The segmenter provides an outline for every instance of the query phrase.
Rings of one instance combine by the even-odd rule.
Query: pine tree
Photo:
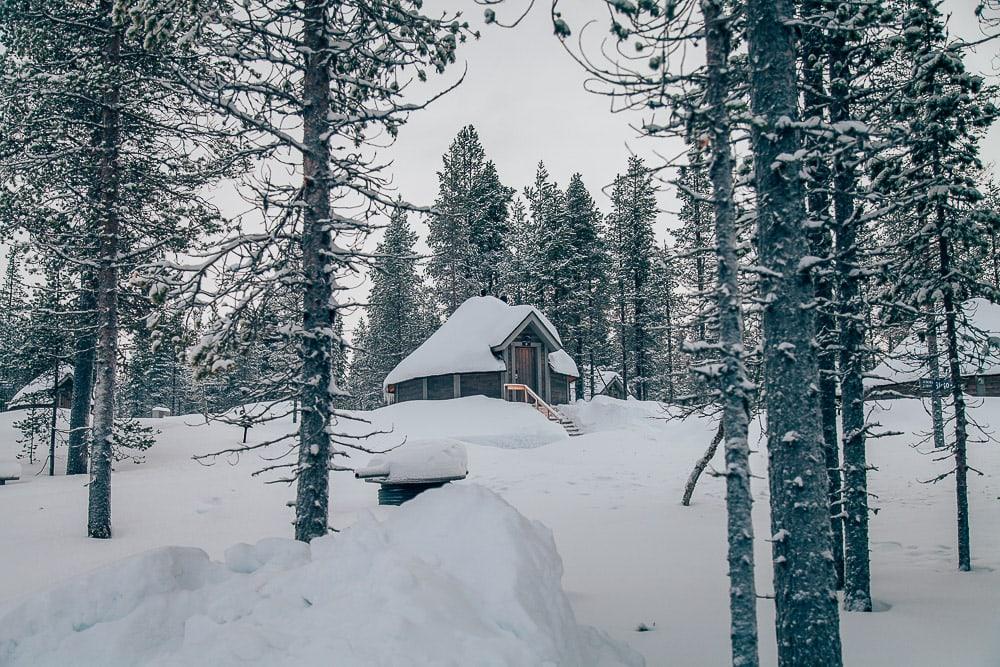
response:
[[[543,162],[538,163],[534,184],[524,189],[530,219],[524,241],[524,263],[527,282],[526,287],[525,302],[543,309],[556,321],[560,320],[561,312],[556,312],[557,308],[565,309],[566,305],[561,300],[566,290],[565,266],[569,259],[570,243],[565,222],[566,206],[564,194],[550,176]]]
[[[537,285],[537,279],[535,275],[538,246],[536,242],[536,233],[533,221],[529,218],[524,201],[519,197],[515,196],[511,203],[509,217],[511,234],[506,263],[503,268],[503,282],[508,296],[512,303],[519,304],[529,303]]]
[[[302,411],[295,432],[284,436],[295,441],[297,461],[271,464],[266,470],[283,471],[297,484],[295,538],[307,542],[328,532],[330,471],[343,468],[333,460],[347,449],[366,451],[362,438],[332,437],[347,391],[337,379],[345,359],[342,331],[344,311],[342,279],[358,277],[365,255],[359,245],[373,228],[373,218],[401,205],[391,198],[375,138],[394,137],[412,112],[423,105],[404,99],[400,80],[413,76],[425,80],[428,70],[441,72],[454,61],[457,45],[471,34],[466,24],[447,14],[434,19],[422,13],[419,0],[251,2],[227,2],[221,15],[206,13],[205,50],[228,76],[181,76],[183,86],[240,126],[249,151],[261,159],[274,158],[293,167],[297,182],[278,182],[260,174],[249,175],[250,192],[264,217],[261,234],[247,235],[236,227],[222,241],[204,249],[198,265],[170,265],[158,278],[155,294],[182,309],[201,300],[207,275],[221,281],[212,291],[210,313],[193,357],[204,368],[226,369],[244,349],[241,321],[259,311],[259,303],[280,284],[294,284],[301,300],[302,319],[286,332],[298,348],[298,379],[287,378],[281,393]],[[251,417],[258,421],[278,418],[283,412],[272,403]],[[248,451],[252,444],[221,451]]]
[[[375,251],[376,258],[371,269],[372,286],[366,309],[367,320],[363,321],[356,332],[355,351],[351,369],[351,386],[358,406],[362,409],[372,409],[382,404],[382,384],[389,372],[422,343],[429,335],[423,307],[424,299],[422,281],[417,272],[416,235],[410,227],[405,210],[398,210],[393,213],[382,240]]]
[[[602,360],[607,336],[605,316],[606,304],[607,258],[601,235],[602,217],[584,184],[581,174],[572,175],[564,196],[564,214],[559,232],[561,242],[551,244],[548,265],[556,267],[562,292],[557,309],[558,319],[555,323],[560,332],[564,347],[574,359],[579,369],[594,369],[595,364]],[[585,397],[585,377],[576,379],[576,397]]]
[[[170,81],[176,72],[205,69],[191,42],[196,34],[184,14],[159,4],[139,2],[126,6],[106,0],[72,3],[50,0],[27,4],[11,0],[0,4],[0,39],[6,47],[0,58],[0,122],[6,130],[0,136],[0,180],[18,185],[3,192],[3,209],[14,214],[12,225],[32,235],[34,243],[93,271],[95,345],[94,442],[89,489],[88,535],[99,538],[111,537],[111,465],[119,348],[119,298],[123,282],[137,262],[198,232],[212,213],[197,191],[228,169],[227,159],[218,160],[220,135],[193,99]],[[165,26],[175,29],[185,39],[174,39]],[[89,279],[79,276],[79,287],[90,288]]]
[[[655,244],[652,226],[657,213],[656,192],[651,175],[640,158],[630,157],[626,172],[615,179],[612,192],[612,210],[607,219],[608,237],[611,263],[612,304],[616,346],[619,354],[619,366],[623,381],[632,393],[641,400],[645,400],[653,341],[649,290],[651,265]]]
[[[505,264],[508,232],[507,211],[514,190],[501,185],[494,163],[487,160],[477,132],[471,124],[461,129],[444,156],[442,170],[438,172],[439,190],[428,224],[429,230],[428,241],[432,254],[427,270],[434,283],[435,294],[446,315],[450,315],[464,300],[485,290],[488,294],[499,294],[502,289],[501,267]]]
[[[678,287],[677,256],[665,243],[653,253],[650,283],[652,332],[654,339],[652,363],[653,372],[648,383],[648,398],[670,403],[676,400],[687,384],[681,380],[686,373],[686,365],[682,363],[680,351],[683,334],[678,324],[682,310]]]
[[[763,315],[764,389],[766,398],[772,542],[779,664],[786,665],[820,664],[834,666],[842,664],[829,515],[828,480],[817,398],[818,369],[815,350],[814,290],[810,273],[801,263],[808,253],[806,229],[805,191],[795,156],[803,144],[797,125],[799,88],[796,58],[796,29],[790,23],[796,8],[790,0],[749,0],[746,6],[747,42],[751,66],[750,97],[755,118],[752,136],[757,207],[759,261],[765,269],[760,281],[761,296],[768,305]]]
[[[716,243],[711,198],[712,187],[708,175],[708,167],[699,151],[691,150],[688,155],[688,163],[680,168],[676,184],[681,206],[678,218],[680,224],[674,231],[673,262],[676,266],[678,311],[676,315],[688,367],[693,373],[679,373],[686,403],[704,404],[711,401],[712,388],[705,381],[703,369],[710,367],[717,361],[708,351],[718,338],[715,302],[713,295]]]
[[[19,363],[25,340],[25,322],[28,316],[27,303],[28,293],[22,272],[23,249],[15,244],[8,249],[3,270],[3,281],[0,287],[0,408],[4,408],[19,388],[29,381],[23,369],[24,365]]]
[[[971,557],[967,479],[968,420],[961,372],[959,330],[963,320],[962,301],[973,296],[993,293],[987,280],[982,280],[982,252],[988,247],[993,220],[980,205],[983,197],[974,180],[981,167],[978,142],[985,131],[998,116],[995,90],[965,69],[960,44],[948,42],[939,1],[915,0],[903,14],[903,36],[898,51],[899,62],[909,68],[896,103],[891,110],[901,151],[876,165],[876,184],[891,191],[909,213],[908,226],[902,230],[899,261],[892,267],[895,278],[890,298],[911,309],[921,309],[932,319],[943,313],[947,367],[954,418],[954,471],[956,481],[958,566],[961,571],[971,570]],[[847,522],[866,520],[860,516],[850,516]]]

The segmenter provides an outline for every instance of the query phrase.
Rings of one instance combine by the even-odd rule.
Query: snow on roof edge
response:
[[[422,344],[390,371],[383,382],[383,387],[417,378],[458,373],[493,372],[506,370],[506,364],[493,353],[493,348],[501,344],[527,319],[533,315],[561,347],[562,343],[557,330],[543,313],[531,305],[510,305],[494,297],[470,297]]]

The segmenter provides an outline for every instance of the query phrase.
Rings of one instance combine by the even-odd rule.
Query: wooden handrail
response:
[[[546,402],[528,386],[524,384],[504,384],[505,396],[510,395],[510,392],[524,392],[524,403],[533,404],[535,408],[547,416],[551,420],[557,421],[561,418],[561,414]],[[534,401],[528,401],[529,396]]]

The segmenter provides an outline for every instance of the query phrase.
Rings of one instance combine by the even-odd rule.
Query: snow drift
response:
[[[129,664],[190,665],[296,664],[379,665],[642,665],[642,657],[591,628],[578,625],[561,586],[562,564],[548,528],[527,519],[493,493],[475,485],[453,485],[426,493],[395,511],[382,523],[370,515],[342,533],[314,540],[311,545],[276,538],[227,550],[224,564],[212,561],[200,548],[166,547],[129,558],[30,599],[0,617],[0,663],[7,665]]]
[[[355,414],[370,421],[372,425],[345,422],[342,428],[360,433],[376,428],[393,432],[371,441],[376,446],[393,446],[405,439],[449,438],[468,443],[510,449],[521,449],[538,447],[568,438],[564,428],[550,421],[529,405],[488,398],[484,396],[471,396],[455,399],[432,401],[409,401],[388,406],[369,412]]]

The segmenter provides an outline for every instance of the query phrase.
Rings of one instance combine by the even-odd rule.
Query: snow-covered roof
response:
[[[548,354],[548,362],[551,368],[554,372],[574,377],[579,377],[578,369],[574,361],[566,351],[561,349]]]
[[[620,376],[617,372],[609,370],[598,370],[597,375],[595,378],[596,381],[594,390],[596,395],[602,393],[617,379],[620,383],[621,379]]]
[[[26,385],[14,395],[8,404],[8,409],[13,409],[22,405],[29,405],[38,400],[51,401],[53,375],[50,369],[37,377]],[[59,385],[73,378],[73,366],[62,362],[59,369]]]
[[[548,335],[559,349],[549,355],[549,364],[556,372],[578,376],[576,364],[561,348],[562,344],[557,331],[550,321],[535,307],[527,305],[514,306],[491,296],[470,298],[460,305],[447,321],[419,347],[396,366],[384,380],[385,386],[416,378],[456,373],[490,372],[503,371],[507,367],[493,350],[502,345],[528,320],[535,321],[544,334]]]
[[[959,329],[962,376],[1000,373],[1000,305],[992,303],[985,299],[977,298],[965,302],[961,307],[969,324]],[[923,329],[923,324],[918,322],[911,333],[893,350],[887,358],[869,373],[865,379],[865,387],[870,388],[918,381],[928,377],[929,372],[927,360],[928,354],[926,343],[919,334]],[[937,333],[940,371],[943,378],[947,375],[947,343],[943,324],[939,320]]]

